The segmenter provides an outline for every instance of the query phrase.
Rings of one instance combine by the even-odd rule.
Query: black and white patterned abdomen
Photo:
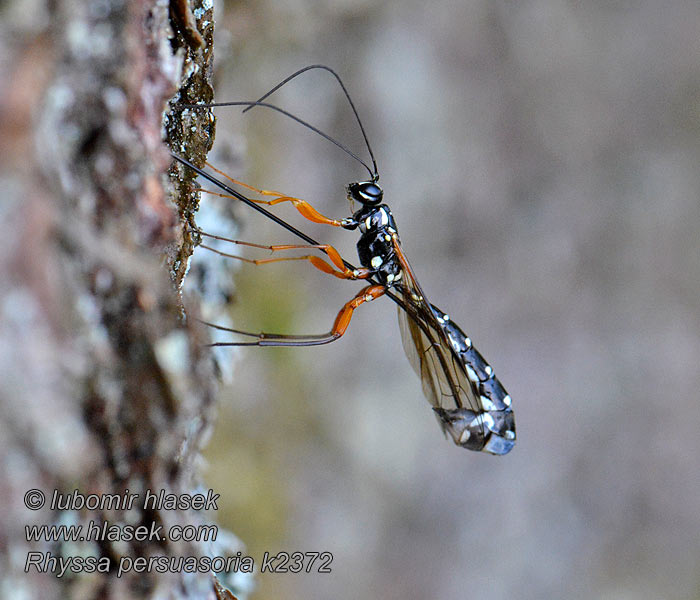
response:
[[[469,382],[468,405],[454,408],[435,407],[434,409],[444,430],[449,433],[457,444],[469,449],[500,455],[508,453],[514,445],[516,439],[515,426],[510,397],[483,357],[473,345],[469,337],[439,309],[431,304],[432,311],[451,345],[452,350],[462,366]]]

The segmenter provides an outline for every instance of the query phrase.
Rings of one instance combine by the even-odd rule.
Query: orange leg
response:
[[[210,346],[307,346],[327,344],[337,340],[345,333],[350,323],[354,310],[364,303],[371,301],[381,296],[387,291],[383,285],[371,285],[364,288],[339,311],[332,328],[328,333],[317,335],[291,335],[262,333],[256,334],[228,328],[204,322],[215,329],[251,337],[256,337],[257,341],[249,342],[221,342],[210,344]]]
[[[346,303],[337,316],[331,332],[335,340],[344,334],[348,327],[354,310],[364,303],[371,301],[385,294],[387,287],[375,284],[363,288],[353,299]]]
[[[297,245],[293,244],[283,245],[264,245],[236,240],[203,232],[199,232],[204,236],[234,244],[270,250],[272,252],[291,249],[317,249],[325,252],[333,265],[314,255],[261,259],[252,259],[224,252],[209,246],[202,244],[201,247],[223,256],[240,260],[257,265],[296,260],[307,260],[315,267],[323,272],[342,279],[364,279],[370,276],[370,271],[366,268],[351,270],[346,267],[340,254],[333,246],[325,244],[321,245]]]
[[[307,201],[286,195],[276,191],[259,189],[244,183],[235,179],[208,163],[206,163],[208,167],[231,182],[262,195],[267,196],[275,196],[273,200],[250,199],[252,202],[272,206],[285,202],[291,202],[300,214],[309,221],[339,227],[343,226],[347,221],[346,219],[332,219],[323,215],[307,202]],[[205,192],[219,197],[232,198],[232,196],[199,188],[195,191]]]

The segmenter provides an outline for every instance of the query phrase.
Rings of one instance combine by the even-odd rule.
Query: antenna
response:
[[[312,69],[322,69],[332,74],[338,82],[354,114],[360,129],[373,164],[374,172],[371,179],[376,183],[379,179],[379,174],[376,160],[357,110],[340,76],[332,69],[325,65],[319,64],[315,64],[303,68],[290,75],[257,100],[259,102],[263,101],[287,83],[301,74]],[[244,113],[255,105],[252,105],[243,110]]]
[[[365,167],[374,181],[378,181],[378,174],[371,169],[363,160],[341,143],[319,129],[291,113],[277,106],[265,102],[255,101],[235,101],[233,102],[215,103],[179,104],[177,106],[193,108],[206,108],[230,106],[247,106],[246,110],[255,106],[259,106],[271,109],[280,113],[290,118],[298,123],[323,137],[338,147]],[[376,162],[374,165],[376,170]]]

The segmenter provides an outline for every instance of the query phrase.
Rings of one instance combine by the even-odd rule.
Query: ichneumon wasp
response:
[[[292,249],[316,250],[325,253],[330,262],[314,255],[253,260],[224,252],[202,243],[204,248],[221,255],[258,264],[290,260],[306,260],[319,270],[343,279],[369,281],[367,285],[340,309],[330,332],[318,335],[298,335],[245,332],[209,323],[214,328],[243,336],[256,337],[256,341],[220,342],[215,346],[306,346],[330,343],[340,338],[348,328],[354,309],[386,294],[397,304],[402,342],[409,361],[421,380],[423,393],[431,404],[443,431],[451,436],[456,444],[471,450],[503,455],[512,449],[516,438],[511,399],[491,368],[473,345],[471,340],[444,312],[428,301],[402,248],[396,224],[390,208],[383,202],[383,190],[378,186],[379,175],[376,161],[358,113],[340,77],[326,65],[311,65],[293,73],[256,101],[186,105],[193,108],[207,108],[221,106],[244,106],[246,111],[255,107],[267,108],[285,115],[330,141],[363,165],[369,173],[369,179],[348,184],[347,199],[359,203],[361,208],[349,217],[338,219],[327,218],[304,200],[273,191],[258,189],[238,181],[209,165],[211,169],[234,185],[241,186],[271,200],[249,198],[220,179],[174,154],[175,158],[218,187],[222,192],[201,191],[242,201],[262,213],[306,242],[302,245],[281,245],[271,246],[239,241],[199,231],[203,237],[276,252]],[[339,83],[359,126],[372,161],[373,169],[342,144],[305,121],[264,100],[289,81],[310,69],[321,69],[331,73]],[[292,203],[299,213],[309,221],[360,232],[357,248],[361,269],[343,259],[334,247],[319,243],[259,205],[273,206],[285,202]]]

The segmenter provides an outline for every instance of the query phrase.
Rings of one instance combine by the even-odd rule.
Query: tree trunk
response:
[[[181,168],[171,166],[170,181],[164,174],[172,160],[162,140],[164,129],[172,148],[200,165],[213,140],[213,120],[208,114],[176,111],[161,117],[168,98],[178,101],[210,101],[213,21],[211,1],[105,0],[101,2],[58,0],[32,14],[16,15],[0,24],[6,86],[0,101],[4,199],[0,222],[5,248],[0,259],[0,456],[0,589],[4,597],[59,598],[223,598],[228,594],[209,573],[185,573],[179,568],[132,570],[117,574],[137,558],[236,554],[236,538],[220,535],[215,547],[177,541],[168,532],[173,525],[214,523],[215,514],[143,505],[146,491],[191,495],[199,490],[196,467],[200,446],[212,419],[216,376],[202,329],[186,318],[180,291],[194,245],[190,231],[198,199]],[[156,539],[65,542],[28,541],[25,525],[103,525],[162,527]],[[80,509],[78,499],[116,493],[124,499],[138,493],[131,508]],[[95,566],[109,571],[87,573],[87,561],[60,574],[62,564],[76,556],[101,558]],[[54,491],[74,499],[72,510],[50,508]],[[188,310],[197,312],[197,297],[188,298]]]

